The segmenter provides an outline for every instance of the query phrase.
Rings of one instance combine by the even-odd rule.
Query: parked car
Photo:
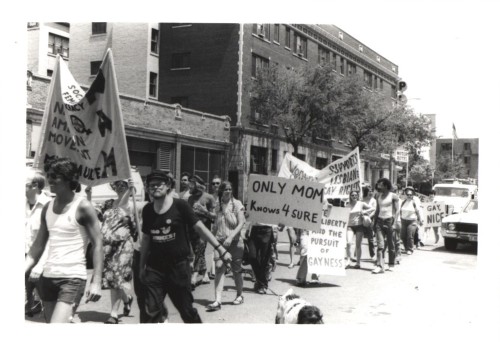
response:
[[[478,202],[477,197],[473,199],[469,200],[460,213],[447,216],[442,221],[442,226],[441,233],[444,239],[445,247],[448,250],[456,250],[458,243],[471,243],[478,244],[478,225],[479,217]]]
[[[475,185],[463,184],[455,183],[453,184],[436,184],[434,187],[435,194],[434,201],[439,202],[444,202],[447,207],[447,213],[460,213],[470,200],[477,197],[478,187]]]

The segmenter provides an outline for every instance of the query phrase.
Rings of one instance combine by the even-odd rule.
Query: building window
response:
[[[170,103],[173,104],[179,104],[183,107],[188,107],[188,97],[184,96],[179,96],[175,97],[171,97],[171,99]]]
[[[296,157],[301,160],[304,161],[305,161],[305,154],[297,153],[296,152]]]
[[[291,46],[291,31],[289,27],[286,27],[285,34],[285,47],[290,48]]]
[[[47,72],[47,76],[50,77],[52,76],[53,72],[54,71],[50,69],[46,69],[48,70],[45,72]]]
[[[342,56],[340,59],[340,73],[341,75],[345,75],[345,60]]]
[[[252,77],[256,77],[259,71],[260,70],[264,68],[267,69],[269,68],[269,60],[260,56],[256,55],[257,54],[252,54]]]
[[[328,158],[316,157],[316,169],[318,169],[320,170],[326,167],[328,162]]]
[[[253,33],[262,38],[268,40],[270,40],[270,24],[253,24]]]
[[[347,73],[348,75],[352,75],[356,74],[356,65],[354,63],[348,62],[347,63]]]
[[[149,89],[149,96],[152,97],[157,97],[157,74],[153,72],[150,72]]]
[[[107,23],[105,22],[93,22],[92,25],[92,35],[103,34],[105,34],[107,29]]]
[[[360,44],[359,43],[358,50],[361,52],[363,52],[363,46]]]
[[[64,37],[50,33],[49,34],[48,49],[48,53],[56,55],[57,54],[61,55],[63,57],[68,58],[69,56],[69,38]]]
[[[339,31],[338,36],[340,40],[343,40],[343,32]]]
[[[318,46],[318,63],[321,64],[325,64],[330,62],[330,52],[320,46]]]
[[[273,34],[274,34],[273,40],[278,43],[280,42],[279,38],[280,34],[280,25],[278,24],[274,24],[274,30]]]
[[[92,76],[96,76],[98,74],[100,66],[102,62],[103,61],[91,61],[90,64],[90,75]]]
[[[335,71],[337,71],[337,55],[335,53],[331,53],[331,60],[332,66]]]
[[[450,143],[442,143],[441,146],[441,150],[444,151],[451,151],[452,149],[452,144]]]
[[[380,79],[380,90],[382,91],[384,87],[383,86],[384,84],[383,79]]]
[[[300,57],[307,58],[307,39],[299,35],[295,35],[294,40],[293,52],[297,54]]]
[[[225,171],[224,167],[225,163],[224,153],[221,151],[205,149],[183,145],[181,149],[181,172],[187,172],[191,174],[200,176],[204,180],[208,182],[210,180],[216,175],[224,175]]]
[[[158,54],[159,35],[159,31],[157,29],[153,28],[152,27],[151,36],[151,52]]]
[[[470,157],[466,156],[464,156],[464,164],[466,164],[466,165],[470,164]]]
[[[464,151],[471,151],[471,144],[469,143],[464,143]]]
[[[278,160],[278,150],[276,149],[272,149],[272,154],[271,167],[271,171],[277,171]]]
[[[250,173],[253,173],[267,175],[267,168],[266,164],[267,158],[267,149],[262,147],[255,146],[251,146],[250,157]]]
[[[364,78],[365,86],[371,89],[373,85],[373,75],[369,72],[365,70],[364,73]]]
[[[374,89],[377,90],[378,88],[378,77],[376,76],[375,75],[373,79],[374,79],[373,85],[374,83]]]
[[[172,56],[172,60],[171,69],[185,69],[190,68],[190,53],[188,52],[186,53],[173,53]]]

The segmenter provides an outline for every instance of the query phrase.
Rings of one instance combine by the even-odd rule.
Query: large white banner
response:
[[[249,215],[249,221],[271,224],[281,224],[303,229],[316,231],[320,230],[323,202],[324,200],[323,195],[324,189],[322,184],[291,179],[276,177],[251,174],[249,178],[247,212]]]
[[[350,191],[354,190],[361,191],[360,166],[360,162],[359,149],[357,148],[344,157],[333,162],[321,170],[316,169],[305,162],[293,156],[289,153],[286,154],[282,163],[278,176],[291,179],[297,179],[318,182],[324,184],[325,190],[324,195],[325,199],[336,198],[348,198]]]
[[[424,228],[431,227],[440,227],[442,219],[445,217],[445,202],[429,202],[427,203],[422,203],[422,211],[423,215],[422,219],[424,222]]]
[[[39,145],[35,158],[35,167],[41,169],[49,162],[60,157],[67,157],[78,165],[81,183],[90,186],[102,184],[121,179],[127,179],[131,177],[130,166],[114,67],[112,52],[108,49],[96,77],[89,90],[85,93],[75,80],[62,58],[58,55],[56,61],[43,118]]]
[[[345,254],[347,226],[350,212],[350,208],[338,207],[330,207],[329,209],[325,209],[323,213],[321,228],[319,232],[309,232],[309,242],[307,251],[308,273],[345,276]]]

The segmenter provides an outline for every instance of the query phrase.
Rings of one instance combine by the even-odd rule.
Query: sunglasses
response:
[[[152,184],[148,185],[148,188],[152,190],[158,188],[160,188],[166,185],[166,183],[164,182],[157,184]]]
[[[212,185],[220,185],[220,182],[213,182]]]

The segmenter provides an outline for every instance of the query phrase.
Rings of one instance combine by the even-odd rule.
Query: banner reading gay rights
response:
[[[85,93],[75,80],[62,58],[58,55],[56,61],[42,122],[40,141],[35,160],[35,167],[41,169],[49,162],[60,157],[67,157],[78,165],[81,183],[89,186],[93,186],[131,177],[130,166],[114,67],[112,52],[108,49],[96,77],[89,90]]]
[[[356,190],[361,191],[360,168],[360,161],[359,150],[357,147],[347,155],[333,162],[324,168],[320,170],[314,168],[305,162],[293,156],[289,153],[286,154],[282,163],[278,176],[291,179],[297,179],[322,183],[325,187],[324,195],[325,199],[336,198],[348,198],[350,191]]]

